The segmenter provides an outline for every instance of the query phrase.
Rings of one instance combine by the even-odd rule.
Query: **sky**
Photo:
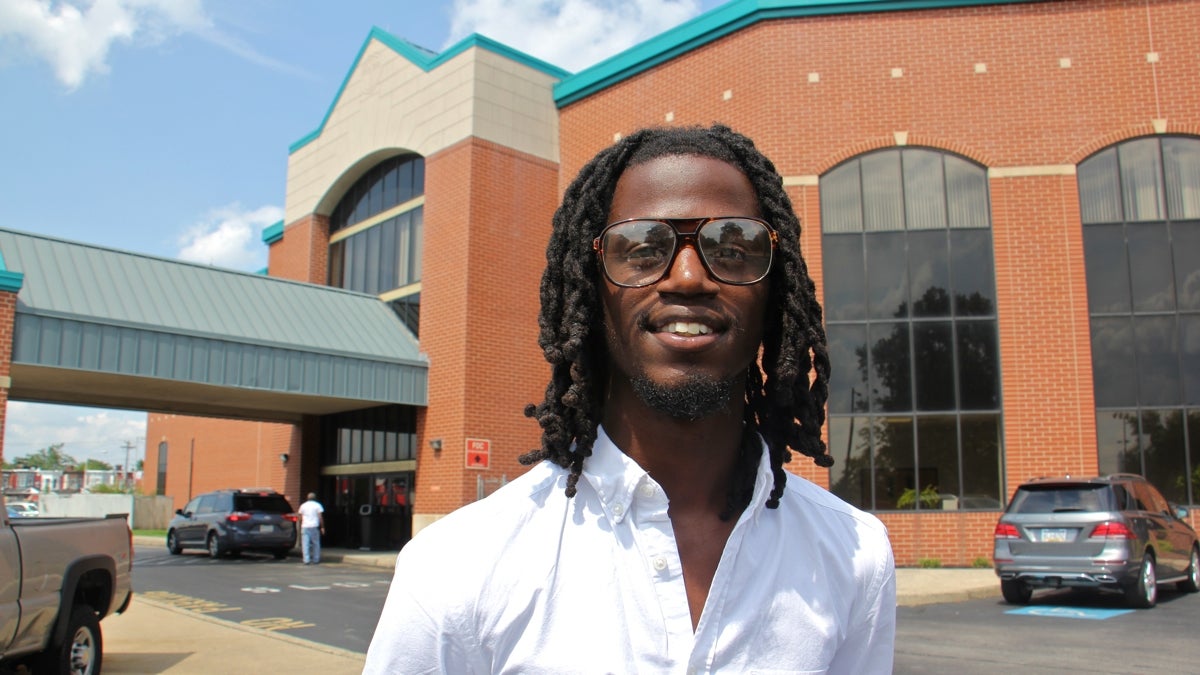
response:
[[[372,26],[437,52],[476,32],[574,73],[724,3],[720,0],[227,0],[0,0],[0,227],[85,243],[249,271],[265,268],[268,251],[261,238],[262,229],[282,219],[288,147],[318,127]],[[4,432],[4,457],[7,462],[60,442],[71,456],[123,464],[126,442],[134,443],[130,464],[144,456],[146,413],[9,401]]]

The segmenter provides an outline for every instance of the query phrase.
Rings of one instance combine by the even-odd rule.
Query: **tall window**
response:
[[[996,509],[1003,504],[1003,454],[993,254],[986,170],[955,155],[927,149],[906,148],[884,150],[853,158],[830,171],[820,179],[825,307],[832,371],[829,404],[829,450],[837,462],[830,474],[831,490],[848,501],[866,509]]]
[[[321,460],[323,465],[372,463],[416,459],[416,420],[414,408],[405,406],[389,405],[374,408],[330,415],[321,418]]]
[[[168,462],[168,443],[165,441],[160,441],[158,448],[158,455],[156,483],[156,495],[166,495],[165,487],[166,485]]]
[[[424,158],[409,154],[388,159],[372,168],[349,189],[333,211],[330,222],[329,285],[385,297],[414,333],[418,330],[419,289],[413,288],[420,280],[423,236],[423,208]]]
[[[1174,503],[1200,504],[1200,139],[1189,137],[1152,137],[1132,140],[1108,148],[1086,159],[1078,168],[1089,305],[1100,472],[1130,472],[1143,474]]]

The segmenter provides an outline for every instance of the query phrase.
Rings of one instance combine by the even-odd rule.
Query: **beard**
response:
[[[669,385],[655,382],[643,375],[632,378],[631,385],[636,395],[651,409],[676,419],[694,421],[727,409],[737,378],[722,379],[700,374],[688,375],[685,381]]]

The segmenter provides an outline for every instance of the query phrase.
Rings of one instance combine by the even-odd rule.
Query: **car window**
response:
[[[199,497],[188,502],[186,506],[182,509],[186,513],[195,513],[198,507]]]
[[[1040,486],[1019,488],[1014,498],[1010,512],[1021,514],[1037,514],[1078,511],[1103,511],[1112,510],[1112,498],[1103,485],[1080,485],[1078,486]]]
[[[1148,483],[1141,484],[1147,495],[1147,500],[1150,506],[1150,510],[1157,513],[1164,513],[1170,511],[1166,500],[1154,486]]]
[[[277,495],[237,495],[234,499],[234,510],[248,512],[252,511],[283,514],[292,512],[291,506],[283,496]]]
[[[195,512],[197,515],[208,514],[215,512],[217,499],[217,495],[207,495],[200,498],[198,507]]]
[[[1132,495],[1136,503],[1133,508],[1137,510],[1154,512],[1153,511],[1157,510],[1154,505],[1152,496],[1147,484],[1139,482],[1133,482],[1131,486],[1132,488]]]

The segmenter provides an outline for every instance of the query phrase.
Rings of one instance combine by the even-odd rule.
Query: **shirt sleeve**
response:
[[[365,661],[363,674],[487,673],[487,665],[478,662],[481,650],[473,643],[473,633],[463,625],[470,608],[455,607],[457,594],[450,592],[435,580],[446,577],[435,570],[423,570],[416,550],[412,541],[398,557],[395,574]]]
[[[856,620],[845,641],[840,647],[828,671],[832,674],[892,674],[893,668],[896,621],[896,584],[893,554],[889,545],[885,545],[885,554],[880,555],[870,584],[858,604],[861,609],[855,614]]]

